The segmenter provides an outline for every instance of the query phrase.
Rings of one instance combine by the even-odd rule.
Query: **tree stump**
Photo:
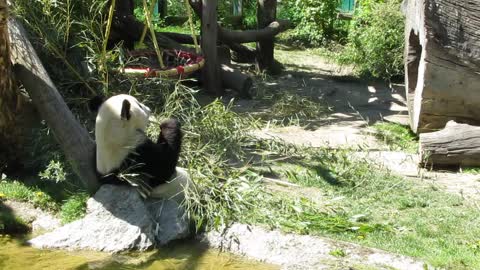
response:
[[[405,38],[406,42],[405,57],[405,75],[407,100],[410,113],[410,123],[414,132],[421,133],[441,129],[450,120],[473,124],[480,124],[480,16],[480,1],[432,0],[406,0],[404,8],[406,19]]]
[[[459,124],[453,121],[449,121],[443,130],[435,132],[420,134],[420,147],[421,161],[425,164],[441,167],[458,166],[480,166],[480,127],[463,124]]]

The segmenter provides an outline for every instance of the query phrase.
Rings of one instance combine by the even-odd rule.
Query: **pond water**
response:
[[[268,270],[279,269],[279,267],[271,265],[250,261],[240,257],[225,253],[220,253],[216,250],[209,249],[200,243],[191,241],[179,243],[165,247],[159,250],[139,253],[121,254],[109,254],[98,252],[94,252],[80,251],[70,252],[55,250],[39,250],[26,245],[24,240],[0,235],[0,270],[38,270],[42,269],[55,270],[73,269],[84,270],[92,269],[113,270],[142,269],[155,270],[178,269],[193,269],[197,270],[208,269],[214,270],[241,269],[251,269]]]

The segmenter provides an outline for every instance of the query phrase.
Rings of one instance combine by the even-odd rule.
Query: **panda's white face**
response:
[[[151,112],[149,108],[130,95],[121,94],[109,98],[100,106],[96,120],[95,132],[95,136],[97,147],[97,171],[103,175],[107,174],[118,168],[129,153],[145,140],[144,132],[148,126],[148,122]]]

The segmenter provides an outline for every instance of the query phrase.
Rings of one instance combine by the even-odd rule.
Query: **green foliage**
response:
[[[82,95],[89,93],[95,93],[96,84],[100,82],[104,87],[108,79],[108,68],[116,56],[115,52],[103,54],[105,12],[107,1],[89,0],[78,2],[70,0],[46,0],[38,1],[20,0],[14,2],[13,9],[15,15],[23,19],[27,30],[31,32],[34,46],[39,48],[40,56],[50,76],[54,78],[57,86],[62,86],[62,93],[69,91]]]
[[[359,71],[360,75],[370,77],[385,79],[389,79],[403,74],[404,28],[404,18],[400,10],[400,1],[396,0],[361,0],[355,12],[348,36],[348,43],[344,52],[339,56],[339,60],[344,63],[351,63],[355,64]]]
[[[401,151],[406,151],[412,153],[416,153],[418,149],[418,137],[413,133],[409,127],[394,123],[379,122],[372,125],[376,132],[375,136],[379,139],[385,142],[392,150]]]
[[[348,22],[337,19],[339,0],[298,0],[294,1],[283,1],[279,7],[278,17],[291,20],[296,27],[286,39],[291,42],[301,43],[302,45],[311,46],[316,46],[325,45],[332,41],[342,41],[346,35],[346,31],[348,26]]]
[[[0,194],[3,196],[0,196],[6,199],[12,199],[20,201],[26,201],[32,203],[36,207],[46,210],[55,210],[59,208],[56,203],[51,196],[45,193],[37,188],[28,187],[20,182],[16,181],[0,180]]]
[[[83,217],[85,213],[86,209],[86,202],[89,197],[88,194],[83,193],[79,193],[73,195],[67,199],[61,207],[60,212],[60,217],[63,223],[69,223]]]
[[[46,180],[51,180],[57,182],[62,182],[66,180],[67,173],[66,172],[64,168],[64,166],[62,162],[57,160],[50,160],[50,162],[45,170],[39,173],[40,178]]]

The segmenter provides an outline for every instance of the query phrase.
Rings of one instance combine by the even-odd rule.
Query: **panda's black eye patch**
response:
[[[130,109],[131,105],[129,101],[126,99],[125,99],[122,104],[121,115],[121,119],[124,120],[130,120],[131,116]]]

